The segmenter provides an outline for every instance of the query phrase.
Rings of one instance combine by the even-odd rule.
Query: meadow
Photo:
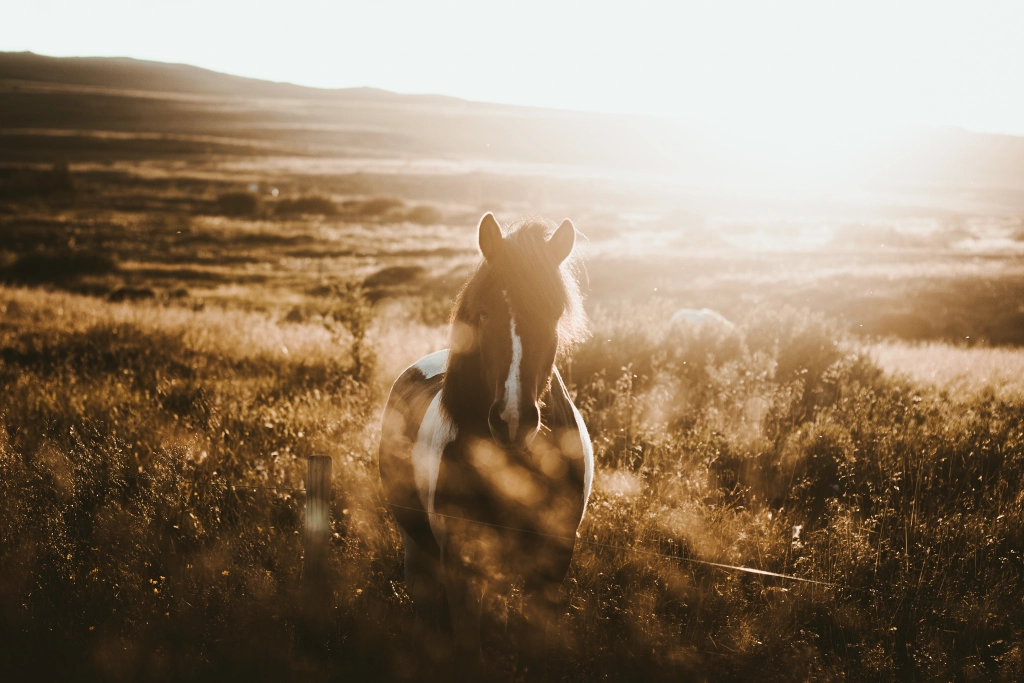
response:
[[[520,591],[493,600],[484,624],[485,655],[496,680],[625,681],[1024,680],[1024,205],[1017,141],[945,131],[917,139],[860,181],[801,190],[778,182],[743,188],[725,182],[698,143],[667,124],[357,90],[330,92],[238,79],[186,67],[116,60],[62,60],[0,53],[0,662],[7,677],[87,680],[444,680],[452,674],[443,647],[413,639],[411,605],[403,584],[400,536],[380,497],[376,460],[380,414],[392,381],[409,363],[446,345],[450,304],[477,260],[476,225],[485,210],[506,221],[535,213],[579,227],[591,335],[557,362],[594,441],[597,473],[544,670],[522,656]],[[326,651],[310,639],[301,610],[305,458],[329,454],[334,471]],[[716,309],[736,326],[672,327],[670,317],[681,307]]]
[[[474,230],[481,206],[454,193],[446,177],[264,177],[254,185],[230,174],[146,173],[72,166],[70,170],[35,166],[7,179],[48,189],[7,200],[1,219],[4,287],[0,288],[0,591],[1,657],[11,670],[101,680],[300,678],[312,675],[407,680],[446,676],[446,659],[410,640],[411,605],[402,583],[400,538],[379,496],[375,454],[380,412],[391,381],[409,362],[446,344],[447,307],[475,259]],[[652,218],[584,209],[569,193],[559,206],[585,232],[592,336],[559,363],[592,434],[599,471],[564,594],[554,659],[540,677],[552,680],[1015,680],[1023,676],[1024,423],[1019,350],[990,344],[1015,340],[1014,312],[986,315],[1022,285],[1015,255],[977,259],[930,240],[891,255],[837,238],[814,252],[785,243],[767,250],[741,248],[750,232],[668,212]],[[300,605],[305,456],[330,454],[335,466],[331,559],[332,613],[326,660],[303,645]],[[488,660],[500,679],[533,679],[518,652],[519,595],[516,591],[493,604],[485,628]],[[684,305],[713,305],[736,322],[736,328],[670,328],[670,313]],[[708,563],[755,568],[813,581],[793,581],[714,567]],[[513,217],[524,201],[513,197],[496,201],[501,215]]]

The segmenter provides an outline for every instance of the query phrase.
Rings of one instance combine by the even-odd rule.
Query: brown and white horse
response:
[[[442,586],[447,599],[454,638],[456,661],[475,666],[480,659],[480,621],[482,604],[488,591],[505,590],[516,578],[522,578],[527,618],[543,631],[553,620],[559,588],[573,556],[575,534],[586,509],[593,476],[593,453],[587,430],[554,364],[557,353],[580,339],[586,328],[573,257],[576,234],[572,222],[522,221],[504,233],[490,212],[479,223],[479,246],[484,258],[456,301],[450,332],[450,349],[427,355],[406,370],[394,384],[384,412],[379,461],[383,489],[400,528],[404,544],[406,585],[420,625],[437,625],[442,609]]]

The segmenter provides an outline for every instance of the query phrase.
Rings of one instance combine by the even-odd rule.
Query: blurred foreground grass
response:
[[[1024,674],[1024,481],[1024,412],[1020,392],[956,392],[884,374],[870,354],[827,320],[790,309],[764,310],[739,321],[736,330],[667,328],[669,308],[595,307],[592,336],[562,367],[592,434],[598,466],[595,490],[580,536],[582,540],[680,557],[675,560],[581,542],[563,592],[565,608],[547,677],[556,680],[1019,680]],[[303,494],[192,485],[193,480],[301,489],[306,455],[325,452],[334,459],[331,673],[389,679],[446,678],[444,660],[409,639],[411,608],[402,583],[400,541],[388,514],[362,497],[378,495],[375,455],[379,413],[391,378],[406,363],[444,343],[443,329],[426,324],[412,300],[370,306],[358,289],[338,285],[322,303],[284,311],[190,306],[167,299],[115,304],[75,294],[0,288],[0,657],[13,671],[109,680],[303,678],[313,670],[297,636]],[[518,594],[495,603],[485,626],[488,659],[503,677],[528,678],[518,655]],[[687,559],[754,567],[837,584],[840,589],[726,572]]]

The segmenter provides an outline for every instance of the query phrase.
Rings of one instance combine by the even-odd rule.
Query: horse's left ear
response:
[[[503,235],[500,227],[492,213],[488,212],[481,219],[478,229],[478,241],[480,249],[485,259],[494,263],[500,256],[502,248]]]
[[[575,241],[575,229],[572,223],[569,219],[565,219],[559,227],[548,241],[548,247],[551,254],[555,261],[559,264],[567,258],[572,251]]]

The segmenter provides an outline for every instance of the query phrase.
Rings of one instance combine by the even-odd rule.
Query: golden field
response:
[[[1024,676],[1024,455],[1022,210],[1019,191],[877,188],[830,196],[752,193],[597,174],[545,161],[397,152],[362,129],[318,155],[307,150],[324,141],[300,125],[275,134],[244,129],[246,143],[200,118],[187,135],[145,129],[188,120],[177,108],[201,100],[7,82],[0,94],[27,111],[61,112],[46,103],[79,103],[75,121],[16,121],[0,132],[0,583],[0,658],[11,671],[93,680],[336,679],[423,680],[451,674],[445,654],[411,639],[411,605],[403,587],[400,537],[380,497],[375,455],[381,409],[391,382],[410,361],[446,345],[445,325],[452,299],[477,259],[475,225],[486,209],[505,221],[530,213],[571,218],[583,234],[591,336],[558,363],[593,438],[599,471],[564,593],[553,658],[542,671],[528,670],[519,647],[521,608],[519,591],[494,599],[484,625],[487,661],[498,680],[1018,680]],[[312,654],[303,638],[300,605],[304,459],[316,453],[333,459],[330,625],[326,656]],[[716,309],[736,326],[671,327],[671,314],[682,307]],[[254,126],[252,110],[202,104],[235,126]],[[108,112],[142,112],[113,135]],[[715,565],[760,569],[812,582],[753,574]]]

